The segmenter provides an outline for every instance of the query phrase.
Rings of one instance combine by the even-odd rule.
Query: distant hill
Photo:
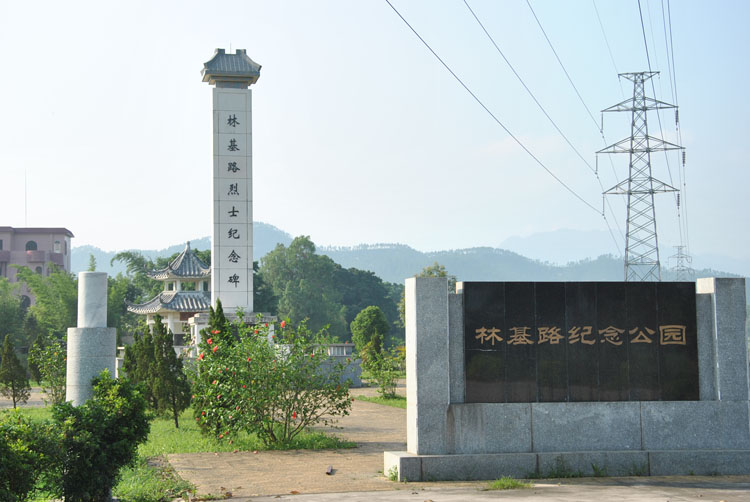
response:
[[[486,247],[430,252],[422,252],[402,244],[374,244],[349,247],[318,247],[318,252],[326,255],[344,267],[371,271],[385,281],[403,284],[404,279],[414,275],[425,267],[437,262],[445,266],[448,272],[460,280],[471,281],[487,280],[502,281],[617,281],[623,278],[623,258],[605,254],[595,258],[588,258],[576,261],[570,261],[563,265],[549,261],[528,258],[510,250]],[[97,262],[97,269],[115,275],[119,272],[124,272],[124,265],[117,261],[111,268],[109,264],[116,252],[105,252],[91,245],[72,248],[72,270],[76,272],[88,269],[89,255],[93,254]],[[279,244],[290,245],[293,236],[269,224],[256,222],[254,226],[255,260],[259,259]],[[700,264],[704,267],[696,271],[696,277],[723,276],[741,276],[745,274],[745,262],[714,257],[701,259]],[[183,249],[185,243],[179,243],[162,250],[136,250],[150,258],[169,256]],[[548,236],[559,244],[558,249],[562,249],[568,236],[578,240],[582,235],[572,231],[560,231]],[[544,240],[539,235],[514,241],[518,247],[528,246],[533,248]],[[210,249],[210,237],[191,240],[191,246],[195,249]],[[667,268],[663,267],[664,280],[674,280],[674,274]],[[724,272],[719,264],[733,266]],[[750,293],[750,280],[747,285]]]
[[[110,266],[110,261],[120,251],[105,251],[93,246],[88,245],[71,248],[71,268],[74,273],[87,270],[89,265],[89,256],[93,254],[97,263],[97,270],[111,275],[115,275],[120,272],[125,273],[125,264],[119,261]],[[256,257],[263,256],[275,247],[278,242],[287,245],[291,243],[293,237],[272,225],[256,221],[253,225],[254,237],[254,253]],[[148,258],[167,257],[184,249],[186,243],[182,242],[161,250],[137,250],[133,249],[129,251],[138,251]],[[189,241],[193,249],[203,250],[210,249],[210,237],[207,236]]]

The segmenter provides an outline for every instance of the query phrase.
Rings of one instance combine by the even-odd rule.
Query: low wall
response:
[[[549,403],[465,403],[463,310],[460,283],[457,294],[449,294],[445,278],[413,278],[406,281],[407,409],[407,452],[385,452],[384,473],[397,469],[399,480],[492,479],[507,475],[518,477],[572,473],[622,475],[727,474],[750,473],[750,391],[745,324],[746,301],[744,279],[698,279],[696,290],[700,401],[561,402]]]

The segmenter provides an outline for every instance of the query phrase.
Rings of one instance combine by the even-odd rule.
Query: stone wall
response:
[[[464,403],[464,344],[462,294],[449,294],[446,278],[413,278],[406,281],[407,411],[407,452],[385,452],[384,473],[396,466],[400,480],[493,479],[506,475],[521,477],[578,471],[585,475],[605,473],[610,475],[729,474],[750,473],[750,390],[745,322],[746,301],[744,279],[698,279],[696,291],[698,334],[700,401],[585,402],[565,403]]]

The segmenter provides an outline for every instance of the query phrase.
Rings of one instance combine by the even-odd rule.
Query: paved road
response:
[[[405,410],[359,401],[355,399],[351,415],[340,420],[338,434],[357,443],[358,448],[333,451],[290,451],[186,454],[169,455],[169,461],[181,476],[198,485],[198,495],[232,493],[232,501],[245,502],[289,500],[300,501],[334,501],[357,502],[371,501],[448,502],[472,500],[521,500],[525,502],[595,502],[604,501],[675,502],[680,501],[703,502],[750,502],[750,476],[716,477],[685,477],[583,478],[568,480],[543,480],[535,482],[532,489],[501,491],[487,491],[488,482],[454,482],[398,483],[389,481],[382,475],[384,450],[406,450]],[[374,394],[374,389],[354,389],[353,395]],[[333,475],[326,475],[326,467],[333,466]]]

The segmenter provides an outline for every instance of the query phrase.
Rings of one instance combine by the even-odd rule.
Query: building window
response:
[[[41,275],[43,272],[43,270],[41,266],[37,266],[35,269],[35,271],[36,273]]]
[[[64,241],[63,244],[64,250],[64,254],[67,255],[67,241]]]
[[[4,240],[0,239],[0,250],[4,249],[3,248],[3,241]]]
[[[53,251],[56,253],[61,253],[61,245],[60,241],[56,241],[54,242]]]
[[[167,282],[167,290],[169,291],[173,291],[174,289],[174,284],[173,282],[169,282],[168,284]]]
[[[209,289],[209,285],[208,281],[203,281],[203,291],[207,292]]]
[[[25,250],[28,251],[35,251],[38,249],[37,244],[35,241],[28,241],[25,246]]]

